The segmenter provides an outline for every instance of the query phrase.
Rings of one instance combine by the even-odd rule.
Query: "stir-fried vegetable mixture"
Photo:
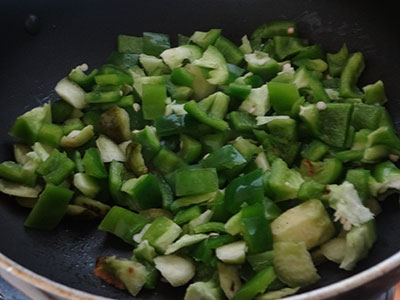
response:
[[[26,227],[50,231],[66,217],[98,218],[100,230],[113,234],[132,246],[133,254],[131,258],[99,257],[94,273],[100,278],[136,296],[142,288],[154,290],[161,278],[175,287],[187,285],[185,300],[199,299],[272,300],[288,296],[319,280],[316,265],[328,260],[337,263],[341,269],[350,270],[366,256],[377,238],[374,219],[380,212],[379,200],[400,189],[400,170],[394,164],[400,153],[400,142],[384,104],[386,99],[382,80],[358,89],[357,81],[365,66],[362,52],[352,52],[345,45],[336,53],[325,53],[321,46],[299,37],[296,25],[288,20],[261,25],[249,37],[245,35],[239,47],[223,36],[220,29],[194,33],[190,38],[179,34],[179,46],[171,47],[168,35],[145,32],[142,37],[119,35],[117,51],[112,52],[104,65],[89,72],[86,64],[75,68],[54,87],[61,100],[32,109],[18,117],[9,132],[19,140],[14,146],[15,160],[0,163],[0,192],[13,196],[21,206],[32,208],[25,222]]]

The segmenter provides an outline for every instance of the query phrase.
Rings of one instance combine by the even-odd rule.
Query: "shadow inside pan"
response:
[[[0,34],[1,38],[0,55],[0,98],[2,106],[0,113],[0,161],[11,159],[12,139],[7,136],[7,132],[15,118],[23,112],[46,101],[56,99],[53,89],[58,80],[65,76],[74,66],[86,62],[91,67],[100,66],[115,46],[116,36],[120,33],[139,35],[144,31],[169,33],[174,41],[176,33],[190,34],[195,30],[206,30],[210,28],[222,28],[225,35],[238,43],[242,35],[251,33],[258,25],[271,20],[290,19],[298,21],[302,36],[322,44],[327,51],[337,51],[345,41],[351,51],[363,51],[368,68],[362,78],[362,84],[374,82],[380,78],[384,81],[389,99],[388,108],[397,126],[400,121],[400,87],[399,82],[400,66],[397,62],[400,49],[398,40],[399,30],[390,5],[371,1],[284,1],[226,0],[202,1],[185,0],[171,1],[96,1],[82,0],[75,3],[64,1],[5,1],[0,3]],[[46,232],[24,229],[23,223],[29,211],[15,204],[12,199],[1,194],[0,209],[0,251],[18,263],[39,274],[71,287],[99,295],[121,299],[130,298],[128,294],[109,286],[92,274],[96,258],[102,255],[118,255],[129,258],[132,249],[116,238],[98,231],[96,222],[81,222],[66,220],[54,231]],[[345,278],[370,267],[397,252],[400,247],[400,227],[398,223],[399,208],[396,198],[383,203],[384,212],[377,219],[378,240],[367,259],[361,262],[353,273],[344,272],[335,265],[328,263],[318,268],[322,278],[313,288],[327,285]],[[184,290],[172,288],[164,283],[157,290],[141,292],[137,299],[183,299]],[[41,21],[41,31],[35,37],[24,31],[24,22],[29,13],[35,13]]]

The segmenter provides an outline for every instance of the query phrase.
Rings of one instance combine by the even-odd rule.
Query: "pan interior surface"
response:
[[[297,21],[302,36],[322,45],[327,52],[335,52],[346,42],[351,52],[360,51],[365,55],[367,68],[361,79],[361,84],[372,83],[381,78],[385,84],[389,101],[387,106],[397,128],[400,122],[400,86],[396,75],[400,73],[400,66],[397,62],[400,50],[398,26],[392,5],[383,1],[319,1],[315,0],[297,1],[216,0],[208,1],[179,0],[175,1],[96,1],[82,0],[74,4],[66,1],[5,1],[0,4],[0,33],[2,43],[0,49],[0,79],[2,108],[0,112],[0,161],[12,159],[12,140],[7,133],[13,121],[20,114],[44,102],[56,99],[53,86],[75,66],[86,62],[90,67],[99,67],[115,47],[117,34],[141,35],[143,31],[166,33],[170,34],[172,42],[176,42],[176,33],[189,35],[194,31],[221,27],[224,35],[236,42],[245,34],[250,34],[257,26],[269,21],[284,19]],[[94,294],[120,299],[131,298],[127,293],[109,286],[93,275],[94,264],[97,257],[103,255],[117,255],[129,258],[132,248],[114,237],[97,230],[97,223],[66,220],[54,231],[42,232],[24,228],[23,223],[29,212],[4,195],[0,195],[0,252],[32,271],[65,285]],[[367,259],[361,262],[352,273],[341,271],[337,265],[326,263],[318,268],[322,279],[309,289],[321,287],[341,280],[368,268],[389,257],[400,249],[400,228],[398,224],[399,207],[396,199],[388,199],[383,205],[383,213],[377,218],[378,240]],[[185,291],[162,284],[156,291],[142,291],[136,299],[182,299]],[[38,16],[42,28],[36,36],[25,31],[24,23],[28,15],[33,13]]]

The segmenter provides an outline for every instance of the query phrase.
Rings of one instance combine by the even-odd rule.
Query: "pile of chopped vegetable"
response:
[[[101,220],[99,229],[114,235],[133,246],[132,258],[102,257],[97,260],[95,275],[135,296],[143,289],[154,289],[161,279],[175,287],[187,285],[185,300],[202,299],[266,300],[281,299],[320,279],[315,265],[332,260],[342,269],[351,270],[366,256],[377,238],[374,219],[380,212],[379,200],[400,189],[400,170],[394,164],[400,153],[400,142],[384,104],[386,99],[382,80],[358,89],[358,80],[365,67],[362,52],[351,53],[345,44],[337,53],[325,53],[321,46],[299,37],[296,25],[288,20],[261,25],[250,37],[244,35],[240,48],[223,36],[220,29],[194,33],[190,38],[179,35],[179,46],[171,48],[168,35],[145,32],[142,37],[118,35],[118,50],[112,52],[104,65],[87,73],[87,64],[76,67],[54,87],[61,99],[30,110],[17,118],[9,133],[20,140],[14,146],[15,160],[0,163],[0,191],[13,196],[20,205],[31,208],[25,227],[52,230],[66,217]]]

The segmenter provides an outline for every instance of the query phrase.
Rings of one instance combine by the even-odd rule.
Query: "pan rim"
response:
[[[374,266],[350,277],[340,281],[321,288],[300,294],[285,298],[288,300],[322,300],[342,294],[374,280],[395,269],[400,266],[400,251]],[[78,300],[102,300],[111,299],[81,291],[56,282],[43,276],[37,274],[20,265],[4,255],[5,254],[0,253],[0,269],[10,275],[15,277],[28,284],[38,288],[55,296],[64,297],[65,299]]]

